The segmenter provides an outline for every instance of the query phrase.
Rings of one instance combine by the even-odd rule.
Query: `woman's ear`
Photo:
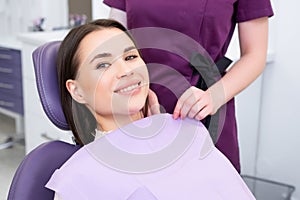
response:
[[[87,102],[85,101],[83,93],[79,86],[77,84],[76,80],[74,80],[70,79],[66,81],[66,87],[73,99],[79,103],[82,103],[83,104]]]

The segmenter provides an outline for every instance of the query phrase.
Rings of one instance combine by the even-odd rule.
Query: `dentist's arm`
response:
[[[215,114],[219,108],[248,86],[263,72],[266,62],[268,38],[268,17],[264,17],[240,23],[238,25],[240,45],[241,57],[228,71],[225,76],[205,91],[202,90],[195,87],[191,87],[183,93],[181,97],[180,97],[174,110],[173,116],[175,119],[179,117],[183,118],[187,117],[194,118],[198,120],[201,120],[209,115]]]

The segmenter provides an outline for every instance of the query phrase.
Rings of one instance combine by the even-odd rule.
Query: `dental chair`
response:
[[[59,168],[68,158],[80,148],[80,145],[70,144],[60,141],[51,141],[41,145],[26,155],[22,162],[19,166],[13,178],[8,195],[8,200],[53,200],[54,196],[54,192],[44,187],[55,170]],[[69,130],[69,128],[63,113],[61,106],[58,87],[56,63],[56,58],[58,49],[61,42],[59,41],[53,41],[45,44],[36,49],[33,53],[33,60],[37,87],[42,106],[50,121],[59,128],[63,130]]]

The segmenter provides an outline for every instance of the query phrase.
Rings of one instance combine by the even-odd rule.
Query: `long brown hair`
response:
[[[134,42],[132,38],[125,27],[118,22],[113,20],[107,19],[99,19],[83,25],[82,25],[72,29],[61,43],[58,53],[57,62],[58,79],[59,83],[60,96],[63,110],[64,114],[77,143],[81,145],[87,144],[95,139],[92,134],[95,130],[97,126],[97,121],[93,115],[84,104],[81,104],[73,100],[65,85],[67,80],[72,78],[74,81],[78,72],[79,64],[79,58],[77,50],[83,38],[90,33],[97,30],[101,30],[107,28],[117,28],[125,32],[132,40]],[[144,116],[147,116],[148,106],[148,97],[146,103],[142,111]]]

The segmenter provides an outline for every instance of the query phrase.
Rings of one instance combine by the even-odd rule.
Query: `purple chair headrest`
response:
[[[53,41],[45,44],[37,48],[32,54],[36,79],[37,88],[44,111],[53,124],[59,128],[63,130],[69,130],[69,127],[66,121],[62,108],[60,100],[58,83],[56,62],[57,54],[61,41]]]

